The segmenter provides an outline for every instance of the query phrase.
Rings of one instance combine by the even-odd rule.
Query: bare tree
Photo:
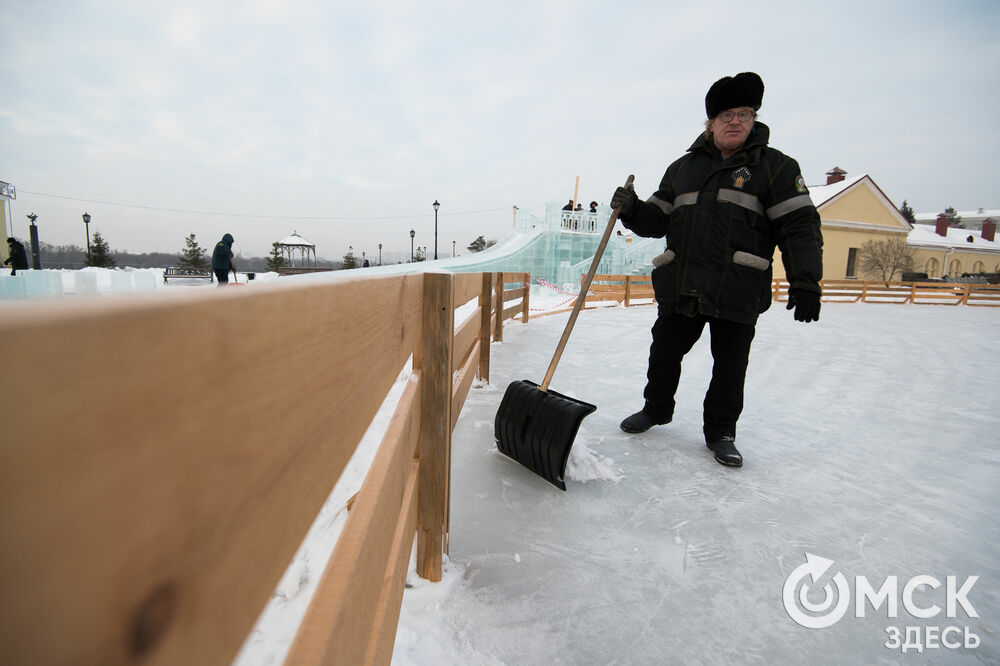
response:
[[[912,268],[914,261],[913,251],[902,238],[864,242],[859,251],[860,269],[863,274],[877,278],[887,285],[894,277],[897,272],[901,273],[908,271]]]

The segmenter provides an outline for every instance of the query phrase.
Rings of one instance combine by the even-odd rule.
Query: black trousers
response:
[[[675,406],[675,394],[680,380],[682,359],[691,349],[700,337],[706,324],[710,330],[712,355],[714,360],[712,377],[704,402],[703,430],[708,441],[726,433],[735,436],[737,421],[743,409],[745,379],[751,345],[755,332],[755,326],[701,315],[689,316],[675,313],[668,315],[659,315],[653,326],[646,385],[644,392],[645,411],[658,421],[672,418]]]

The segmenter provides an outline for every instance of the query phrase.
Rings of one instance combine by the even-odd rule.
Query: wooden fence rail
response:
[[[899,282],[888,283],[851,280],[822,280],[823,302],[843,302],[933,304],[981,306],[1000,306],[1000,285],[960,283]],[[626,306],[651,303],[654,296],[650,275],[596,275],[586,297],[586,304],[609,301],[622,303]],[[772,285],[772,297],[775,301],[786,302],[788,295],[788,282],[782,279],[774,279]]]
[[[407,565],[416,536],[419,575],[438,581],[447,546],[451,433],[476,373],[488,379],[490,330],[502,331],[505,277],[488,274],[419,274],[308,285],[282,284],[212,291],[191,298],[127,297],[94,303],[24,304],[5,309],[0,331],[8,351],[0,403],[5,428],[0,467],[0,664],[228,664],[233,659],[396,379],[412,357],[411,374],[289,653],[287,663],[390,663]],[[455,311],[477,298],[472,314],[455,326]]]

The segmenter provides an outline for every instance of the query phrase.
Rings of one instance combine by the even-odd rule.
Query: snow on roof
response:
[[[277,242],[279,245],[298,246],[302,246],[315,247],[315,244],[298,235],[297,232],[293,232],[293,234]]]
[[[1000,220],[1000,209],[981,209],[969,211],[957,211],[957,215],[963,219],[979,219],[992,218],[995,220]],[[919,222],[928,222],[932,223],[936,221],[938,215],[944,211],[939,211],[932,213],[916,213],[914,217]]]
[[[924,225],[914,225],[913,230],[909,233],[907,241],[908,245],[917,245],[947,247],[955,248],[956,250],[964,248],[979,251],[991,251],[1000,252],[1000,244],[997,240],[989,241],[983,239],[980,231],[975,230],[951,227],[947,229],[947,237],[940,236],[936,233],[934,228]]]
[[[831,184],[825,185],[810,186],[808,187],[811,198],[815,206],[818,207],[829,201],[839,194],[845,191],[863,179],[867,178],[868,174],[861,174],[861,175]]]

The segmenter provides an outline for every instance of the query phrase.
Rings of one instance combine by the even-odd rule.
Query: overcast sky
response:
[[[190,232],[208,247],[229,231],[242,255],[266,255],[272,242],[296,231],[316,244],[319,257],[338,258],[348,250],[410,252],[409,229],[433,255],[435,199],[439,201],[438,242],[441,257],[481,236],[499,240],[513,227],[512,205],[542,215],[546,201],[567,201],[579,176],[579,200],[605,202],[630,172],[643,199],[653,192],[667,165],[682,154],[703,127],[705,91],[719,77],[756,70],[767,86],[759,119],[771,126],[771,145],[798,159],[807,184],[821,184],[834,165],[853,175],[868,173],[898,207],[906,199],[917,212],[1000,208],[994,168],[1000,145],[996,116],[1000,101],[1000,3],[988,1],[648,2],[513,1],[484,3],[426,0],[185,2],[0,0],[0,178],[18,189],[10,208],[15,236],[27,237],[26,214],[34,212],[43,242],[85,245],[84,211],[115,250],[180,252]]]

